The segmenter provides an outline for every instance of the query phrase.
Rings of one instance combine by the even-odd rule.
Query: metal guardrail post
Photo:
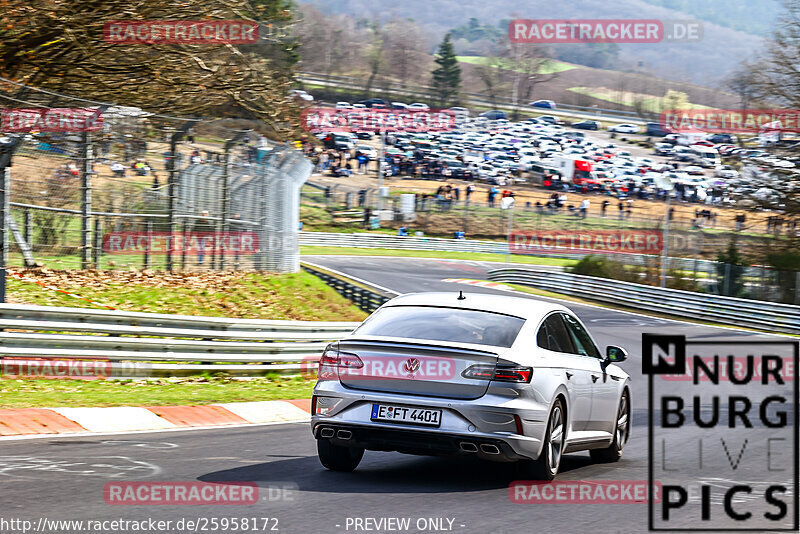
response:
[[[93,257],[92,264],[94,269],[99,269],[102,250],[102,242],[103,238],[102,233],[102,225],[100,217],[94,216],[94,236]]]
[[[91,231],[92,191],[93,157],[92,146],[89,132],[83,132],[81,136],[80,155],[82,164],[81,177],[81,269],[88,269],[90,264],[92,248]]]
[[[178,155],[177,152],[177,144],[198,120],[191,120],[184,123],[170,138],[170,150],[167,164],[168,180],[167,195],[168,229],[169,233],[168,244],[166,255],[166,270],[171,272],[173,269],[173,250],[175,249],[176,209],[177,181],[178,170],[176,163]],[[182,268],[185,268],[185,257],[182,257]],[[181,247],[182,251],[186,247]]]
[[[22,137],[16,137],[12,138],[4,138],[0,139],[0,303],[6,302],[6,281],[9,247],[9,235],[8,220],[11,216],[10,205],[10,168],[13,154],[20,145],[22,141]]]

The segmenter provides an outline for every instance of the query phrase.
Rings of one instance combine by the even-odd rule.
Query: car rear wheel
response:
[[[537,460],[533,461],[528,461],[531,474],[535,480],[544,480],[549,481],[554,479],[558,471],[564,447],[565,439],[566,417],[561,399],[558,399],[552,408],[548,422],[547,430],[542,448],[542,452]]]
[[[590,455],[593,461],[600,463],[616,462],[621,458],[623,449],[628,440],[630,428],[630,403],[627,389],[623,394],[620,401],[617,417],[614,435],[614,440],[608,448],[590,450]]]
[[[317,444],[318,457],[323,466],[334,471],[351,472],[359,465],[364,453],[364,448],[345,447],[332,444],[328,439],[318,439]]]

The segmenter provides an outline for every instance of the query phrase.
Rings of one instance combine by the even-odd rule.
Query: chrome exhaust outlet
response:
[[[478,452],[478,448],[476,444],[469,442],[461,442],[460,441],[459,446],[462,451],[470,453],[474,453]]]
[[[493,455],[497,455],[501,454],[499,449],[496,445],[490,444],[481,444],[480,448],[483,453]]]
[[[334,429],[330,428],[322,428],[319,433],[320,437],[325,438],[331,438],[333,437],[335,433]]]
[[[352,437],[352,432],[349,430],[339,430],[336,432],[336,436],[338,439],[345,440],[350,440]]]

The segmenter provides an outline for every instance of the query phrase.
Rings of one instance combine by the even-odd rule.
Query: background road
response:
[[[590,531],[627,533],[647,531],[647,504],[511,504],[508,495],[508,483],[518,479],[513,465],[368,452],[355,474],[327,472],[319,465],[307,423],[225,429],[9,441],[0,441],[0,497],[2,518],[99,519],[176,519],[204,517],[278,517],[280,532],[305,533],[355,532],[346,528],[347,517],[411,517],[413,528],[402,532],[418,532],[413,523],[419,518],[452,518],[452,532],[476,533],[529,532],[585,533]],[[768,339],[764,336],[733,330],[694,325],[587,306],[568,304],[587,325],[600,345],[617,344],[628,348],[631,357],[623,366],[632,376],[634,416],[631,439],[619,464],[592,465],[586,452],[564,458],[559,480],[647,480],[646,382],[641,378],[640,339],[642,332],[684,334],[695,339]],[[303,258],[401,292],[440,290],[489,293],[496,290],[443,282],[444,277],[485,279],[486,270],[500,264],[421,259],[318,256]],[[117,480],[176,481],[255,481],[261,489],[261,502],[251,506],[110,506],[103,501],[103,484]],[[291,500],[270,500],[269,487],[289,487]],[[747,463],[741,476],[760,481],[759,462]],[[693,451],[680,451],[676,463],[690,464],[695,455]],[[686,428],[687,441],[693,431]]]

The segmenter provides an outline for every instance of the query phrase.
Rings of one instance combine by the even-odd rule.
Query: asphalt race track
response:
[[[105,519],[170,520],[209,518],[277,518],[278,532],[303,533],[370,532],[544,533],[643,532],[647,530],[647,504],[519,504],[510,502],[508,484],[517,479],[514,464],[495,464],[476,461],[408,456],[392,453],[367,452],[359,468],[352,475],[329,472],[320,467],[307,423],[204,430],[0,441],[0,499],[3,518],[101,520]],[[641,373],[640,340],[642,332],[682,334],[694,339],[769,339],[755,334],[636,315],[596,307],[568,304],[587,325],[600,345],[615,344],[628,348],[631,358],[622,364],[632,376],[633,434],[618,464],[592,464],[587,453],[565,456],[558,480],[647,480],[647,437],[646,382]],[[440,290],[489,293],[495,290],[440,281],[446,278],[486,279],[486,270],[499,264],[422,259],[318,256],[303,258],[400,292]],[[102,488],[109,481],[158,481],[255,482],[259,488],[259,503],[247,506],[130,506],[105,504]],[[410,529],[377,529],[375,523],[355,523],[355,518],[410,518]],[[691,463],[696,451],[679,451],[675,461]],[[756,469],[741,476],[757,481],[760,474]],[[752,511],[764,509],[764,503],[753,500]],[[271,529],[276,523],[258,521],[258,532],[265,523]]]

